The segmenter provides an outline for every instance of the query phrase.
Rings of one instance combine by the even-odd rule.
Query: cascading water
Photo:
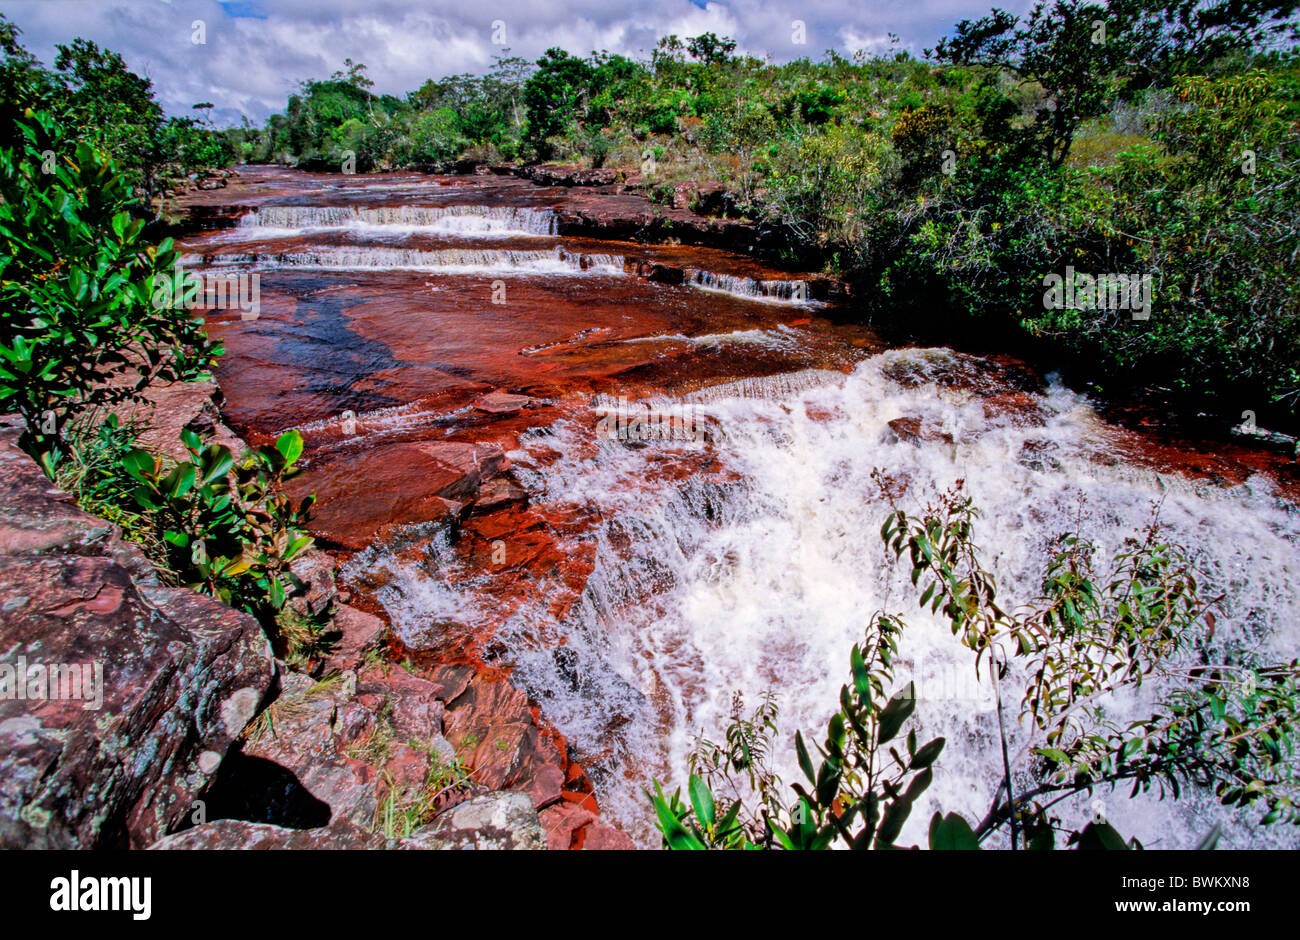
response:
[[[625,260],[620,255],[579,253],[560,247],[548,250],[523,250],[455,248],[428,251],[382,247],[338,247],[264,254],[250,253],[233,253],[211,256],[209,264],[232,266],[257,266],[330,270],[405,270],[444,274],[502,273],[566,274],[597,273],[608,275],[622,275]]]
[[[1095,540],[1106,557],[1146,525],[1156,504],[1167,535],[1190,547],[1212,593],[1225,592],[1216,643],[1223,649],[1251,649],[1270,659],[1290,659],[1300,650],[1300,632],[1288,614],[1300,601],[1291,573],[1300,567],[1300,516],[1260,478],[1231,489],[1156,473],[1108,457],[1108,428],[1082,398],[1058,386],[1014,404],[953,377],[971,373],[979,362],[944,350],[905,350],[875,355],[849,376],[816,372],[757,379],[691,396],[720,431],[721,443],[665,441],[634,448],[609,440],[591,454],[589,426],[573,420],[535,442],[560,459],[530,468],[529,442],[514,457],[539,507],[593,506],[599,514],[597,565],[581,602],[560,631],[568,640],[565,655],[530,645],[540,610],[521,610],[499,634],[517,679],[583,757],[598,768],[603,811],[649,846],[656,843],[641,788],[651,777],[682,784],[693,734],[720,736],[737,689],[752,703],[770,689],[780,705],[779,767],[786,782],[800,780],[791,743],[796,728],[819,739],[848,673],[848,652],[879,608],[905,615],[897,684],[917,683],[919,734],[948,738],[932,787],[905,827],[901,843],[920,842],[935,808],[982,818],[1001,778],[996,718],[989,684],[976,678],[973,659],[939,619],[919,609],[904,566],[891,564],[877,534],[890,503],[871,471],[882,467],[911,509],[961,478],[982,512],[975,536],[1007,599],[1030,602],[1052,539],[1069,530]],[[1228,845],[1283,845],[1296,841],[1289,831],[1253,829],[1254,815],[1223,810],[1208,793],[1162,803],[1149,794],[1130,802],[1127,791],[1080,796],[1053,808],[1066,822],[1082,825],[1100,799],[1115,826],[1151,847],[1189,847],[1219,823]],[[726,472],[651,485],[652,468],[669,450],[686,459],[707,449],[717,452]],[[429,600],[430,587],[408,584],[385,599],[400,632]],[[1118,718],[1136,717],[1152,690],[1140,701],[1122,695],[1104,704]],[[1013,754],[1025,738],[1015,722],[1019,691],[1005,686]],[[473,617],[476,600],[467,594],[458,603],[441,587],[437,607]],[[902,417],[919,433],[895,430]]]
[[[239,238],[254,237],[266,231],[275,234],[345,228],[369,231],[374,230],[433,233],[479,237],[532,235],[547,236],[556,234],[556,216],[552,211],[504,206],[464,205],[441,207],[265,206],[242,217],[235,233]]]
[[[703,270],[687,269],[684,276],[685,282],[697,288],[772,302],[788,301],[803,302],[810,298],[807,282],[800,280],[768,280],[724,274]]]
[[[602,813],[649,847],[659,842],[641,789],[653,778],[682,785],[693,735],[720,736],[734,692],[775,694],[782,712],[775,752],[786,784],[798,780],[791,739],[796,728],[819,739],[848,673],[848,651],[880,608],[905,617],[895,685],[916,681],[918,735],[947,737],[931,789],[914,810],[901,842],[921,842],[936,807],[978,820],[991,802],[1002,772],[992,694],[944,623],[919,609],[905,567],[890,561],[877,533],[895,495],[911,510],[961,477],[982,511],[975,536],[1007,602],[1030,602],[1054,537],[1071,530],[1098,543],[1102,562],[1147,522],[1156,503],[1167,534],[1193,550],[1207,595],[1225,594],[1214,643],[1280,661],[1296,657],[1300,518],[1263,475],[1230,487],[1157,472],[1080,397],[1056,386],[1042,391],[1005,379],[992,361],[939,350],[897,350],[866,357],[879,341],[807,310],[806,284],[751,260],[695,248],[626,246],[627,257],[553,232],[556,196],[490,180],[350,180],[346,186],[270,169],[250,169],[278,190],[269,198],[326,205],[262,206],[234,228],[182,242],[187,261],[288,272],[264,279],[261,319],[214,315],[209,326],[227,344],[220,381],[236,424],[263,436],[303,428],[312,472],[336,481],[335,506],[374,486],[365,458],[391,442],[518,439],[513,473],[530,491],[530,510],[486,514],[509,543],[518,514],[545,521],[552,566],[595,555],[577,604],[553,608],[547,572],[498,575],[421,514],[402,545],[340,512],[362,550],[348,564],[349,581],[372,585],[398,636],[411,647],[451,648],[468,637],[535,701],[595,780]],[[1227,846],[1296,845],[1294,830],[1254,828],[1255,815],[1225,811],[1207,793],[1186,794],[1177,804],[1120,792],[1082,796],[1053,809],[1067,824],[1080,825],[1100,798],[1118,829],[1152,847],[1189,847],[1219,823]],[[647,415],[669,416],[702,433],[607,440],[596,427],[629,406]],[[512,282],[508,304],[466,303],[446,274],[533,274]],[[523,391],[544,400],[498,417],[474,404],[490,390]],[[421,471],[381,467],[394,496],[427,496]],[[481,198],[484,204],[377,208],[359,203],[408,192],[413,202]],[[1013,752],[1024,744],[1014,672],[1003,690]],[[682,285],[629,276],[648,257],[684,271]],[[1147,685],[1141,699],[1120,696],[1105,705],[1118,718],[1137,717],[1156,690]]]

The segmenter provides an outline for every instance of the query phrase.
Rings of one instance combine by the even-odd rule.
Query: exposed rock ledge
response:
[[[156,850],[185,850],[208,849],[234,850],[315,849],[353,850],[392,848],[411,850],[537,850],[545,847],[545,839],[537,813],[528,799],[520,793],[498,792],[475,797],[445,813],[405,838],[390,840],[360,827],[342,823],[323,829],[302,830],[235,820],[219,820],[167,837],[150,847]]]
[[[258,709],[272,678],[271,650],[256,620],[191,591],[161,586],[139,548],[123,541],[117,527],[77,509],[15,444],[19,428],[11,419],[0,427],[0,639],[4,665],[74,668],[87,683],[52,690],[42,681],[20,691],[11,684],[0,698],[0,847],[53,848],[144,847],[165,834],[190,812],[194,800],[214,777],[229,747]]]
[[[193,591],[163,585],[138,547],[124,540],[118,527],[79,510],[16,445],[20,426],[15,418],[0,419],[0,665],[90,666],[89,683],[74,696],[19,694],[11,679],[0,696],[0,848],[206,847],[453,848],[634,848],[628,836],[601,823],[586,775],[566,757],[564,741],[540,726],[535,710],[506,677],[463,664],[433,665],[416,674],[375,655],[388,627],[379,618],[338,603],[331,557],[313,552],[301,573],[311,587],[303,602],[315,610],[335,606],[333,651],[314,670],[323,682],[277,661],[256,620]],[[437,798],[432,821],[393,844],[380,837],[382,810],[395,796],[418,795],[455,759],[470,771],[468,783]],[[195,387],[171,389],[157,407],[176,426],[210,418],[207,397]]]

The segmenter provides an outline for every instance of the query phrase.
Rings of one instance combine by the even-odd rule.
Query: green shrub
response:
[[[303,444],[297,431],[286,432],[271,446],[251,450],[238,462],[224,445],[204,444],[193,431],[183,430],[180,437],[190,457],[174,464],[138,447],[125,455],[120,463],[124,473],[137,483],[130,496],[167,545],[167,565],[186,585],[258,616],[271,634],[288,598],[304,587],[289,565],[315,544],[304,528],[314,497],[308,497],[296,505],[280,490],[284,480],[294,475]]]
[[[80,411],[105,407],[130,398],[153,381],[189,380],[204,375],[221,348],[207,339],[201,321],[180,307],[154,306],[154,278],[170,276],[175,258],[170,239],[155,247],[142,236],[143,223],[131,215],[136,201],[113,160],[87,143],[72,140],[50,113],[28,111],[14,123],[15,146],[0,148],[0,407],[17,411],[27,423],[21,443],[51,475],[65,449],[60,442],[64,425]]]

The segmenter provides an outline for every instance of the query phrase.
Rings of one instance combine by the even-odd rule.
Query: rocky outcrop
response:
[[[463,692],[449,703],[444,733],[468,766],[473,768],[475,782],[492,789],[523,789],[539,809],[559,801],[567,779],[565,757],[557,747],[543,738],[528,704],[527,697],[504,678],[492,679],[475,675]]]
[[[639,276],[653,282],[672,284],[682,284],[685,279],[685,271],[682,267],[658,262],[629,258],[625,264],[625,272]]]
[[[160,840],[149,848],[157,850],[369,850],[387,848],[411,850],[538,850],[547,847],[537,813],[528,798],[518,793],[500,792],[478,795],[439,814],[434,820],[403,838],[389,840],[364,828],[345,823],[310,829],[296,829],[267,824],[225,819],[203,824]]]
[[[214,381],[158,383],[148,388],[133,402],[123,403],[118,410],[141,422],[143,428],[137,440],[137,445],[174,459],[188,459],[188,454],[179,438],[182,429],[192,430],[207,442],[226,446],[236,458],[244,451],[245,445],[223,422],[219,411],[220,393]]]
[[[538,850],[547,847],[535,808],[530,800],[522,794],[513,792],[496,792],[477,796],[441,814],[431,823],[419,829],[400,843],[399,847],[409,849]]]
[[[450,781],[458,755],[443,735],[443,687],[394,667],[373,666],[358,674],[350,672],[317,683],[298,673],[286,674],[282,694],[255,723],[242,750],[243,756],[267,760],[289,771],[309,794],[329,806],[331,824],[341,821],[368,829],[374,826],[378,809],[386,798],[397,800],[421,798],[427,789],[442,790]],[[452,787],[444,803],[453,802],[462,792]]]
[[[40,848],[142,847],[153,843],[187,816],[198,794],[213,779],[226,752],[256,712],[272,679],[270,647],[255,620],[194,592],[161,585],[139,549],[123,540],[116,526],[81,512],[16,446],[18,427],[12,420],[0,428],[0,651],[0,847]]]
[[[499,477],[510,464],[499,446],[456,442],[418,441],[375,446],[358,458],[314,466],[286,486],[296,500],[313,493],[321,500],[313,512],[312,533],[343,549],[359,550],[367,546],[383,527],[457,517],[464,504],[473,500],[483,485]],[[424,483],[418,491],[411,491],[407,481],[416,473]],[[358,472],[370,483],[363,489],[355,486]],[[506,407],[498,402],[487,407]]]
[[[391,831],[395,820],[433,818],[410,837],[416,848],[572,848],[589,834],[610,847],[633,847],[625,835],[600,824],[586,778],[564,756],[562,743],[543,733],[525,696],[503,678],[483,675],[467,664],[436,667],[425,677],[394,666],[368,665],[358,673],[350,672],[317,682],[299,673],[285,672],[280,696],[254,721],[232,769],[211,792],[210,807],[215,814],[248,814],[247,823],[322,830],[316,838],[326,844],[331,830],[339,830],[339,847],[356,847],[353,830]],[[548,806],[563,814],[563,837],[543,830],[538,811],[551,821],[559,817]],[[300,787],[303,798],[285,801],[284,793]],[[313,818],[308,803],[321,806],[321,818]],[[234,835],[263,838],[258,831],[248,830]],[[213,833],[211,839],[225,841],[227,833]]]
[[[541,185],[570,187],[579,186],[605,186],[615,184],[620,179],[620,172],[614,169],[586,169],[571,165],[537,164],[509,168],[515,175]]]
[[[149,847],[154,850],[314,850],[318,849],[341,850],[383,849],[387,845],[383,838],[365,829],[341,824],[327,828],[298,829],[226,819],[201,825],[167,837]]]

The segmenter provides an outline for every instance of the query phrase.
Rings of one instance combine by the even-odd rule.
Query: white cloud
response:
[[[82,35],[122,54],[132,69],[153,79],[158,99],[170,114],[185,114],[196,101],[212,101],[218,123],[236,123],[242,114],[259,123],[282,106],[303,79],[328,77],[347,57],[366,64],[377,91],[400,95],[419,86],[426,78],[485,70],[504,49],[491,43],[493,21],[504,21],[509,54],[535,58],[552,45],[583,55],[601,49],[635,56],[648,54],[659,37],[672,32],[684,38],[710,31],[736,39],[742,52],[779,61],[803,56],[820,57],[826,50],[879,52],[888,48],[887,32],[902,36],[904,48],[918,54],[961,19],[983,15],[990,0],[916,0],[907,4],[853,0],[737,0],[698,3],[686,0],[478,0],[250,0],[222,3],[211,0],[6,0],[4,13],[23,30],[23,43],[49,65],[56,45]],[[805,23],[806,45],[792,43],[792,21]],[[204,21],[206,44],[194,45],[192,23]],[[1002,5],[1018,11],[1030,0],[1014,0]]]

